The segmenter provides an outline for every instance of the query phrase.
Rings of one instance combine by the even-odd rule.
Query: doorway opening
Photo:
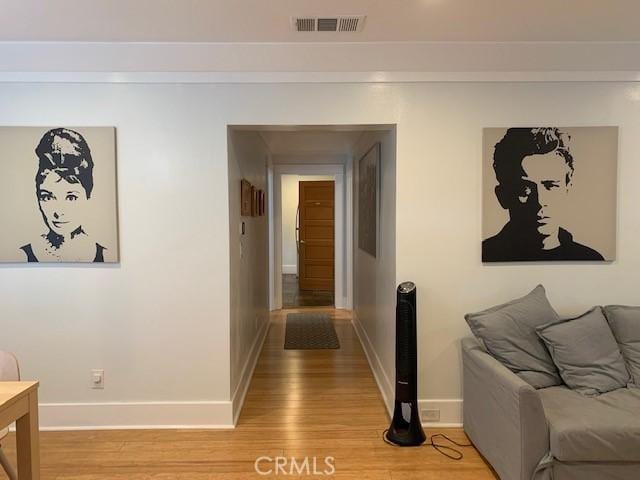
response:
[[[335,184],[333,175],[298,175],[286,174],[281,177],[282,259],[282,308],[319,307],[333,307],[335,296]]]
[[[240,162],[239,178],[247,178],[253,185],[258,180],[251,180],[260,172],[251,170],[251,158],[263,165],[257,152],[267,151],[266,172],[266,215],[268,234],[268,306],[271,311],[286,308],[303,308],[309,306],[325,306],[351,310],[354,303],[354,259],[361,256],[354,244],[356,226],[354,206],[356,188],[355,179],[359,160],[371,147],[392,132],[393,142],[387,142],[389,152],[395,151],[395,126],[386,124],[355,125],[235,125],[229,127],[237,144],[233,152],[237,157],[246,154],[247,162]],[[320,194],[324,197],[304,199],[307,216],[299,214],[303,206],[299,201],[301,184],[306,191],[305,184],[300,182],[329,182],[324,192],[309,183],[310,195]],[[241,263],[250,264],[248,243],[253,237],[250,232],[239,234]],[[246,219],[246,226],[249,230],[256,220]],[[330,184],[333,189],[333,206],[330,200]],[[233,230],[237,227],[232,226],[232,236],[238,236]],[[298,221],[296,236],[296,210]],[[234,191],[230,199],[235,200]]]
[[[351,288],[351,252],[350,247],[351,231],[351,193],[345,178],[350,172],[351,165],[348,156],[324,155],[325,163],[280,163],[284,158],[275,155],[272,170],[273,186],[271,198],[270,233],[272,240],[270,274],[270,300],[271,310],[286,308],[303,308],[315,306],[326,306],[338,308],[348,308]],[[296,162],[319,160],[299,153],[295,158]],[[304,203],[300,203],[300,184],[304,187]],[[313,181],[324,182],[321,187],[313,187]],[[296,211],[299,228],[296,241]],[[292,278],[290,271],[298,276]]]
[[[229,174],[231,310],[231,390],[243,393],[251,378],[252,365],[272,371],[274,358],[282,362],[280,377],[288,382],[304,377],[304,384],[320,391],[336,379],[353,386],[352,368],[341,369],[357,349],[369,359],[381,359],[370,364],[387,406],[391,406],[392,392],[387,374],[393,353],[395,299],[396,125],[286,126],[229,125]],[[285,275],[299,275],[295,282],[300,290],[300,279],[331,280],[332,269],[333,291],[326,285],[309,287],[310,291],[326,291],[333,295],[333,305],[326,307],[288,307]],[[299,233],[296,241],[296,211],[308,202],[311,207],[309,214],[318,223],[306,225],[298,213],[298,231],[312,226],[321,230],[315,237]],[[324,240],[314,245],[325,252],[311,252],[308,265],[304,263],[307,258],[300,254],[300,240]],[[309,376],[314,367],[325,369],[331,375]],[[286,208],[293,212],[289,217],[292,228],[286,233]],[[259,358],[262,344],[268,345],[262,367]],[[266,198],[266,210],[250,208]],[[331,190],[333,194],[333,217],[322,209],[331,208]],[[323,189],[306,194],[306,185]],[[309,265],[317,270],[310,275],[302,272]],[[332,340],[327,334],[331,325],[337,338]],[[304,406],[299,400],[291,398],[292,404]]]

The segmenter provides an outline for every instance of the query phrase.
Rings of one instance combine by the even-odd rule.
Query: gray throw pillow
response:
[[[528,295],[504,304],[479,312],[465,315],[465,319],[473,333],[484,345],[485,349],[495,358],[525,381],[535,388],[544,388],[556,385],[561,385],[562,381],[552,360],[544,344],[536,334],[536,327],[557,321],[559,317],[547,300],[545,289],[540,284]]]
[[[576,318],[564,320],[538,328],[537,332],[547,346],[564,382],[569,388],[586,395],[595,395],[626,387],[631,379],[627,370],[618,345],[600,307],[595,307],[584,314]]]
[[[604,307],[605,315],[619,346],[635,386],[640,387],[640,307],[611,305]]]

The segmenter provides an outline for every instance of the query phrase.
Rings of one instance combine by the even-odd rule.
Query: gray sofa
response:
[[[640,480],[640,388],[622,388],[594,397],[584,396],[563,386],[555,386],[536,390],[486,352],[475,338],[466,338],[462,340],[464,396],[464,429],[474,445],[493,467],[502,480],[604,480],[609,479]]]

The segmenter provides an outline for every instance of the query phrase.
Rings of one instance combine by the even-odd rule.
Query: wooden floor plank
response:
[[[317,465],[322,468],[326,457],[333,457],[336,473],[329,478],[352,480],[411,480],[415,479],[462,480],[496,480],[496,476],[473,448],[464,448],[465,459],[456,462],[439,454],[432,447],[400,448],[386,445],[380,437],[389,422],[383,402],[347,312],[330,309],[306,309],[275,312],[236,430],[154,430],[41,432],[42,479],[47,480],[230,480],[285,477],[282,473],[265,477],[255,472],[255,460],[260,456],[294,458],[301,463],[305,457],[316,457]],[[300,311],[328,312],[331,316],[342,347],[337,350],[283,350],[285,313]],[[443,432],[460,442],[468,441],[461,429],[428,430],[429,434]],[[14,436],[4,445],[8,456],[15,462]]]

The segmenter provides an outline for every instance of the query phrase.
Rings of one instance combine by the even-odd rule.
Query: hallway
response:
[[[272,314],[272,323],[254,374],[237,427],[233,430],[154,430],[41,432],[42,478],[46,480],[91,480],[107,478],[113,480],[231,480],[266,477],[255,473],[254,463],[258,457],[294,457],[299,464],[308,456],[313,477],[313,457],[316,457],[318,473],[325,469],[325,457],[334,457],[335,474],[331,478],[361,480],[437,479],[442,480],[491,480],[496,478],[473,448],[464,448],[464,461],[455,462],[424,446],[419,448],[397,448],[384,444],[380,436],[389,423],[381,397],[347,311],[314,309],[277,311]],[[329,312],[332,316],[341,345],[339,350],[284,350],[283,345],[286,313],[299,311]],[[439,429],[459,441],[467,441],[460,429]],[[14,435],[6,445],[10,459],[15,462]],[[259,465],[263,472],[275,468],[275,464],[266,460]],[[288,462],[284,468],[289,473],[291,466]]]
[[[464,448],[464,461],[456,462],[441,455],[430,447],[410,448],[396,448],[385,444],[381,437],[389,422],[381,396],[351,321],[351,312],[332,309],[314,308],[273,312],[270,329],[249,390],[237,429],[269,432],[267,438],[282,447],[284,456],[301,460],[306,456],[318,458],[319,471],[324,467],[323,460],[327,455],[335,458],[335,478],[400,480],[404,479],[472,480],[495,479],[491,471],[473,448]],[[294,312],[310,312],[328,312],[332,317],[342,347],[337,350],[283,350],[286,314]],[[460,429],[438,429],[460,442],[468,441]],[[430,429],[427,434],[438,433]]]

